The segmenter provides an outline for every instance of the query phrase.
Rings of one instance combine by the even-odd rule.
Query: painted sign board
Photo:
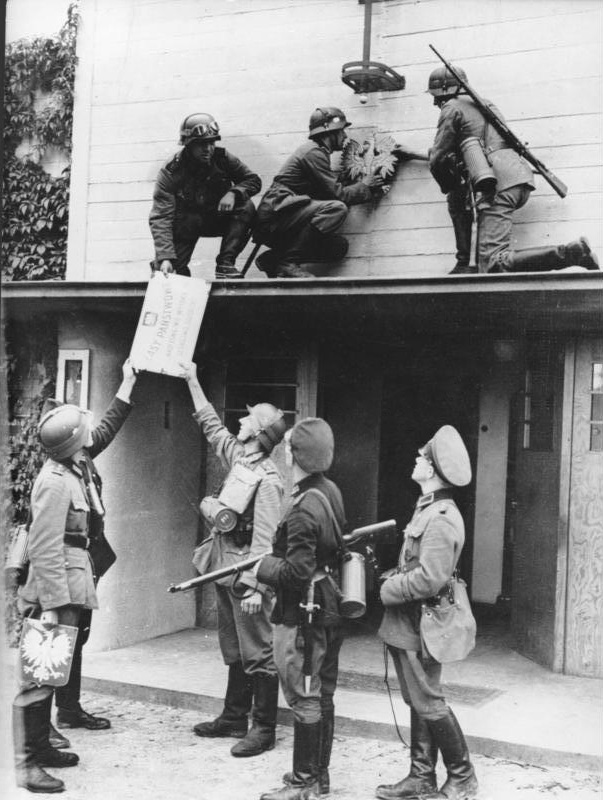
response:
[[[158,273],[149,281],[130,354],[130,360],[136,369],[176,376],[180,376],[182,371],[179,363],[192,361],[194,350],[205,310],[210,289],[210,284],[203,280],[171,274],[165,275]]]

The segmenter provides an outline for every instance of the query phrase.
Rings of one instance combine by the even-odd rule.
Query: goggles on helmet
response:
[[[201,123],[194,126],[185,134],[187,139],[201,138],[205,138],[209,136],[215,136],[219,135],[219,127],[217,123],[214,122],[210,123]]]

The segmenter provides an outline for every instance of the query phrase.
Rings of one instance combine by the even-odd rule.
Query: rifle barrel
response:
[[[350,543],[355,542],[363,538],[367,538],[374,535],[384,534],[396,530],[396,522],[394,519],[372,524],[354,529],[350,533],[343,536],[344,543]]]
[[[569,188],[533,154],[524,143],[520,141],[503,120],[498,115],[460,75],[453,65],[444,58],[433,45],[429,44],[430,49],[434,52],[457,81],[471,98],[487,120],[494,127],[509,146],[513,150],[530,163],[537,173],[543,177],[561,198],[566,197]]]
[[[253,566],[266,555],[270,555],[270,551],[265,552],[230,566],[221,568],[200,576],[178,584],[171,584],[168,588],[168,593],[174,593],[189,590],[234,574],[245,571]]]

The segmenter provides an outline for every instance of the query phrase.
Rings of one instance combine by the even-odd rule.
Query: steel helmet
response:
[[[321,107],[312,112],[309,122],[309,138],[331,131],[344,129],[352,125],[347,120],[344,113],[338,108],[334,107]]]
[[[38,426],[38,432],[41,443],[50,457],[56,460],[63,460],[69,458],[87,443],[90,426],[90,413],[74,405],[65,404],[51,410],[43,415]]]
[[[455,96],[462,88],[456,77],[450,71],[447,67],[438,67],[430,73],[428,84],[428,92],[432,94],[435,98],[443,98]],[[462,68],[454,66],[455,70],[464,81],[468,80],[465,72]]]
[[[185,118],[182,123],[180,129],[180,144],[186,145],[193,140],[212,141],[220,140],[219,126],[214,117],[209,114],[203,113],[193,113]]]
[[[269,403],[259,403],[253,406],[247,406],[247,410],[255,428],[255,437],[269,454],[282,439],[287,429],[287,424],[284,418],[284,412]]]

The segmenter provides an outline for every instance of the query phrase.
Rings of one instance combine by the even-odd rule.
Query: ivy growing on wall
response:
[[[76,41],[79,18],[76,1],[69,6],[65,23],[55,36],[24,39],[11,43],[6,47],[4,82],[4,126],[3,133],[4,155],[2,223],[3,229],[2,254],[2,270],[4,280],[64,279],[66,262],[69,188],[69,165],[57,178],[44,171],[41,162],[52,147],[68,161],[71,155]],[[17,152],[27,148],[25,155]]]

